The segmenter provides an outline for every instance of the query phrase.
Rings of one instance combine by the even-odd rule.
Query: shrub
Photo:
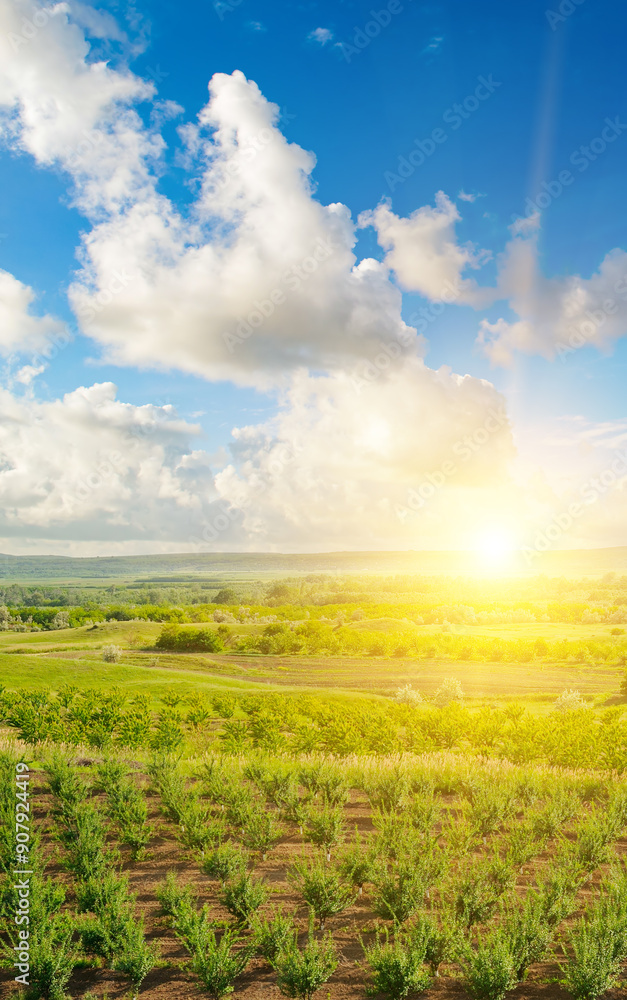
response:
[[[255,879],[250,873],[245,873],[231,881],[223,884],[221,900],[232,915],[241,923],[249,922],[252,914],[268,899],[271,891],[263,880]]]
[[[285,831],[281,825],[277,823],[269,813],[259,810],[248,817],[242,831],[241,837],[245,846],[252,850],[256,850],[262,855],[262,859],[265,860],[268,852],[283,835]]]
[[[248,964],[252,951],[247,947],[236,949],[242,938],[235,929],[227,928],[219,941],[214,930],[208,932],[203,948],[195,949],[192,956],[191,967],[213,1000],[217,1000],[233,991],[234,980],[242,973]]]
[[[461,683],[457,678],[445,678],[440,686],[437,690],[434,696],[434,704],[438,707],[443,708],[454,702],[459,702],[463,701],[464,695]]]
[[[247,856],[241,849],[230,842],[227,842],[218,846],[205,857],[201,864],[202,871],[211,878],[217,879],[224,883],[245,873],[247,864]]]
[[[422,694],[409,683],[404,686],[397,689],[395,696],[395,701],[399,703],[413,706],[423,703]]]
[[[274,963],[277,973],[277,983],[280,990],[284,995],[299,1000],[311,1000],[314,994],[330,977],[336,969],[338,962],[336,949],[329,934],[319,941],[314,938],[313,929],[310,923],[308,940],[304,948],[299,948],[296,938],[279,954]]]
[[[553,710],[560,713],[565,713],[582,709],[587,708],[587,704],[580,694],[579,690],[565,689],[562,693],[556,700],[554,704]]]
[[[372,986],[367,988],[367,993],[373,996],[380,993],[394,1000],[403,1000],[411,993],[421,993],[430,987],[432,979],[424,964],[424,953],[413,941],[409,942],[398,935],[391,945],[387,939],[383,945],[378,939],[376,944],[365,948],[365,958],[371,970]]]
[[[102,658],[105,662],[112,663],[118,663],[122,658],[123,652],[120,646],[110,644],[103,647],[102,652]]]
[[[467,942],[462,951],[461,960],[464,971],[464,984],[475,1000],[503,1000],[507,992],[517,984],[515,965],[508,939],[501,930],[496,930],[480,939],[473,945]]]
[[[26,995],[29,1000],[38,1000],[42,998],[49,1000],[65,1000],[67,995],[65,989],[79,958],[76,946],[72,944],[73,926],[58,916],[53,922],[32,932],[29,941],[30,982]]]
[[[356,895],[352,889],[343,882],[337,869],[328,867],[322,859],[314,859],[308,862],[304,858],[296,861],[288,874],[288,879],[298,890],[320,923],[320,929],[323,930],[327,918],[341,912],[354,902]]]
[[[327,855],[327,860],[330,860],[331,847],[335,846],[341,839],[344,827],[344,819],[342,810],[338,807],[331,807],[325,804],[322,810],[311,810],[307,816],[306,827],[306,837],[315,844],[324,848]]]
[[[376,891],[373,904],[374,911],[380,917],[402,923],[415,913],[423,903],[426,889],[423,872],[410,860],[397,863],[390,870],[386,870],[380,874],[376,882]]]
[[[256,950],[272,965],[280,953],[287,947],[294,937],[294,927],[291,917],[285,916],[280,908],[270,916],[263,918],[256,914],[251,922]]]
[[[123,947],[112,961],[112,968],[127,975],[131,982],[133,1000],[138,997],[140,987],[146,976],[154,967],[159,957],[160,950],[158,943],[148,944],[145,939],[143,921],[135,924],[132,932],[128,937]]]
[[[443,912],[440,924],[432,915],[424,913],[419,915],[408,933],[408,941],[423,956],[423,960],[429,967],[433,976],[438,977],[440,964],[452,960],[456,956],[459,932],[453,913]]]
[[[594,1000],[617,983],[619,967],[614,951],[611,933],[603,933],[602,928],[592,926],[582,919],[570,934],[570,942],[573,953],[572,958],[560,968],[564,974],[565,985],[575,1000]]]

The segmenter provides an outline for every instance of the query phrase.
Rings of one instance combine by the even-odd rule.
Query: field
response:
[[[376,576],[264,578],[232,574],[207,583],[196,576],[166,581],[113,579],[82,593],[80,582],[14,581],[5,587],[0,637],[1,857],[0,905],[9,952],[16,939],[16,861],[28,843],[30,997],[150,997],[235,996],[343,1000],[365,996],[499,999],[619,996],[623,963],[627,961],[627,703],[626,578],[610,574],[600,579],[479,581]],[[0,997],[22,989],[5,963]]]

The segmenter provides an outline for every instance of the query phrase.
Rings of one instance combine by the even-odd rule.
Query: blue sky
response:
[[[126,420],[170,406],[196,431],[177,430],[178,470],[181,455],[203,452],[210,474],[171,491],[174,508],[153,510],[141,487],[141,466],[128,465],[78,506],[53,498],[55,472],[15,493],[20,470],[8,445],[6,549],[33,546],[56,551],[95,551],[112,540],[122,550],[193,546],[186,509],[202,524],[213,522],[215,510],[239,511],[215,543],[220,547],[334,547],[342,537],[348,494],[361,513],[347,544],[355,548],[470,545],[483,529],[479,513],[467,523],[455,510],[484,507],[483,490],[503,509],[498,528],[513,539],[511,519],[524,526],[515,543],[528,546],[579,489],[589,471],[604,467],[624,441],[625,304],[611,289],[627,268],[616,256],[611,277],[594,279],[608,253],[625,250],[627,132],[622,44],[626,15],[616,2],[461,3],[261,3],[254,0],[124,5],[71,3],[68,16],[46,15],[34,38],[16,46],[15,29],[41,9],[26,0],[5,0],[4,47],[16,65],[6,73],[4,146],[0,162],[0,268],[33,293],[25,313],[67,324],[75,338],[32,377],[14,378],[36,356],[27,335],[5,337],[6,389],[38,424],[51,420],[56,400],[94,383],[115,383]],[[138,185],[111,209],[85,200],[86,175],[107,182],[95,160],[73,173],[66,154],[29,116],[28,107],[47,96],[61,115],[68,82],[46,59],[46,46],[57,46],[60,67],[75,43],[81,31],[87,40],[75,86],[104,58],[118,82],[130,77],[155,87],[148,95],[85,101],[71,124],[76,134],[107,134],[134,107],[133,135],[148,134],[156,102],[175,102],[159,129],[165,143],[151,168],[151,192],[189,224],[201,192],[202,160],[183,159],[183,123],[194,123],[207,101],[210,78],[239,70],[280,113],[274,127],[292,144],[316,156],[307,192],[314,203],[346,205],[353,222],[383,203],[389,215],[355,231],[354,259],[374,258],[386,269],[389,294],[402,293],[395,322],[416,326],[415,314],[439,298],[434,283],[450,273],[451,255],[467,254],[459,275],[475,285],[425,326],[420,351],[428,370],[470,375],[488,410],[500,392],[509,415],[508,441],[490,441],[484,467],[445,485],[427,522],[406,504],[407,493],[439,467],[438,456],[420,443],[433,432],[444,461],[470,417],[467,403],[446,388],[442,414],[423,401],[415,414],[415,460],[409,442],[352,471],[341,506],[332,511],[338,469],[325,467],[316,444],[300,471],[317,485],[320,511],[310,518],[296,512],[309,501],[296,482],[258,490],[261,451],[302,440],[305,413],[317,412],[307,440],[323,439],[324,378],[337,421],[352,409],[339,398],[338,380],[354,371],[349,348],[341,361],[320,350],[315,330],[298,345],[310,380],[294,404],[293,368],[272,340],[273,317],[263,329],[273,359],[264,376],[251,377],[249,366],[265,367],[254,358],[228,370],[191,347],[181,361],[176,340],[191,317],[173,301],[171,329],[142,333],[141,303],[124,302],[125,314],[106,316],[107,331],[90,332],[75,314],[68,289],[84,279],[86,247],[101,239],[103,219],[113,227],[148,195]],[[623,483],[619,475],[602,504],[552,543],[561,546],[627,543],[621,518]],[[615,296],[618,310],[600,325],[600,347],[585,342],[563,352],[566,290],[580,303],[573,323]],[[443,191],[452,212],[444,257],[436,235],[398,227],[433,201]],[[426,399],[423,383],[404,384],[405,369],[377,378],[367,410],[386,422],[383,382],[399,377],[398,392]],[[528,232],[511,234],[514,218],[531,214],[531,201],[542,207]],[[256,201],[249,193],[235,224],[241,237]],[[249,500],[242,513],[227,485],[237,481]],[[424,278],[432,252],[443,257],[437,279]],[[257,426],[248,451],[232,429]],[[26,65],[38,72],[39,97],[28,89]],[[63,422],[64,449],[74,449],[71,418]],[[93,258],[90,295],[104,287]],[[136,336],[141,350],[119,349],[120,338]],[[407,158],[419,147],[428,154],[409,168]],[[103,450],[110,449],[111,429],[100,426]],[[209,246],[216,231],[208,222],[202,237]],[[390,523],[372,530],[383,508]],[[498,277],[510,259],[510,284]],[[175,418],[169,410],[156,414],[157,423]],[[384,433],[401,440],[392,420]],[[78,482],[87,475],[76,453]],[[533,293],[525,273],[533,259]],[[223,259],[229,238],[219,237]]]

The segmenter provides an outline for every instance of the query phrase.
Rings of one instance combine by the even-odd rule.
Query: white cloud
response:
[[[417,359],[367,385],[355,383],[348,374],[314,377],[303,374],[296,377],[276,418],[263,425],[240,428],[234,432],[233,462],[216,474],[216,488],[223,498],[244,512],[243,528],[259,547],[288,544],[319,548],[337,544],[347,548],[419,543],[455,547],[451,540],[458,539],[511,484],[508,467],[514,452],[503,399],[489,383],[467,376],[462,378],[445,369],[434,372]],[[455,465],[455,474],[445,477],[447,488],[441,491],[425,516],[406,507],[409,493],[438,473],[446,459]],[[457,495],[456,521],[438,523],[437,538],[433,535],[433,516],[450,504],[451,486]],[[465,438],[480,429],[481,444],[468,450]]]
[[[566,357],[583,347],[592,346],[603,351],[609,350],[615,340],[627,333],[627,253],[618,248],[606,255],[597,271],[588,279],[575,275],[546,278],[539,272],[537,240],[539,217],[535,216],[512,227],[513,236],[499,262],[498,290],[497,297],[505,300],[520,319],[511,322],[502,318],[493,323],[482,320],[477,341],[494,365],[511,366],[517,352],[540,355],[550,360]]]
[[[16,537],[35,537],[81,539],[179,539],[186,542],[217,499],[207,455],[192,448],[189,441],[199,433],[199,428],[178,418],[171,406],[135,406],[118,401],[114,384],[103,383],[77,389],[60,399],[44,402],[13,395],[0,389],[0,533],[9,532]]]
[[[309,33],[308,40],[318,42],[322,47],[333,40],[334,36],[333,32],[327,28],[318,27]]]
[[[58,320],[47,315],[40,317],[32,314],[32,309],[36,296],[32,288],[24,284],[8,272],[0,269],[0,353],[6,356],[12,353],[38,352],[46,349],[50,342],[59,337],[65,337],[64,325]]]
[[[461,246],[456,241],[455,224],[461,218],[455,204],[441,191],[436,194],[435,207],[423,206],[406,218],[400,218],[392,212],[388,204],[382,203],[373,211],[362,213],[359,220],[361,226],[374,226],[381,247],[388,251],[385,258],[386,265],[394,271],[401,285],[407,290],[418,292],[426,298],[438,300],[455,288],[455,301],[476,304],[482,301],[483,292],[473,280],[461,277],[468,268],[478,269],[489,257],[488,251],[478,250],[470,244]]]
[[[163,151],[163,142],[159,136],[144,129],[141,120],[130,105],[152,97],[155,88],[126,69],[116,70],[103,61],[90,61],[90,48],[81,29],[70,21],[68,4],[62,3],[41,7],[28,0],[5,0],[0,7],[0,138],[15,149],[27,152],[42,166],[59,166],[74,176],[76,202],[86,214],[119,208],[133,193],[137,198],[150,186],[148,164]]]
[[[184,219],[166,199],[154,193],[92,229],[83,242],[84,271],[71,290],[71,301],[85,332],[103,345],[109,358],[121,364],[163,366],[263,387],[282,381],[285,371],[302,367],[338,368],[377,351],[384,342],[402,343],[404,352],[415,351],[420,342],[401,319],[401,295],[382,264],[370,259],[357,262],[353,252],[356,230],[345,205],[322,205],[313,198],[310,176],[315,157],[285,140],[276,125],[279,111],[238,71],[231,76],[216,74],[210,84],[211,99],[200,115],[199,125],[184,129],[190,157],[200,164],[201,190],[190,217]]]

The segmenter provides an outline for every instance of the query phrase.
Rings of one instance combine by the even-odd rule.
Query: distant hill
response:
[[[481,570],[476,553],[453,551],[423,551],[379,552],[367,551],[293,554],[271,553],[206,553],[78,558],[54,556],[15,556],[0,554],[0,579],[27,580],[111,579],[137,577],[159,581],[193,579],[215,573],[282,573],[286,575],[302,573],[356,573],[365,572],[469,575]],[[599,576],[609,572],[627,573],[627,546],[598,549],[557,551],[540,554],[529,564],[521,558],[517,572],[527,575],[545,574],[552,576]]]

